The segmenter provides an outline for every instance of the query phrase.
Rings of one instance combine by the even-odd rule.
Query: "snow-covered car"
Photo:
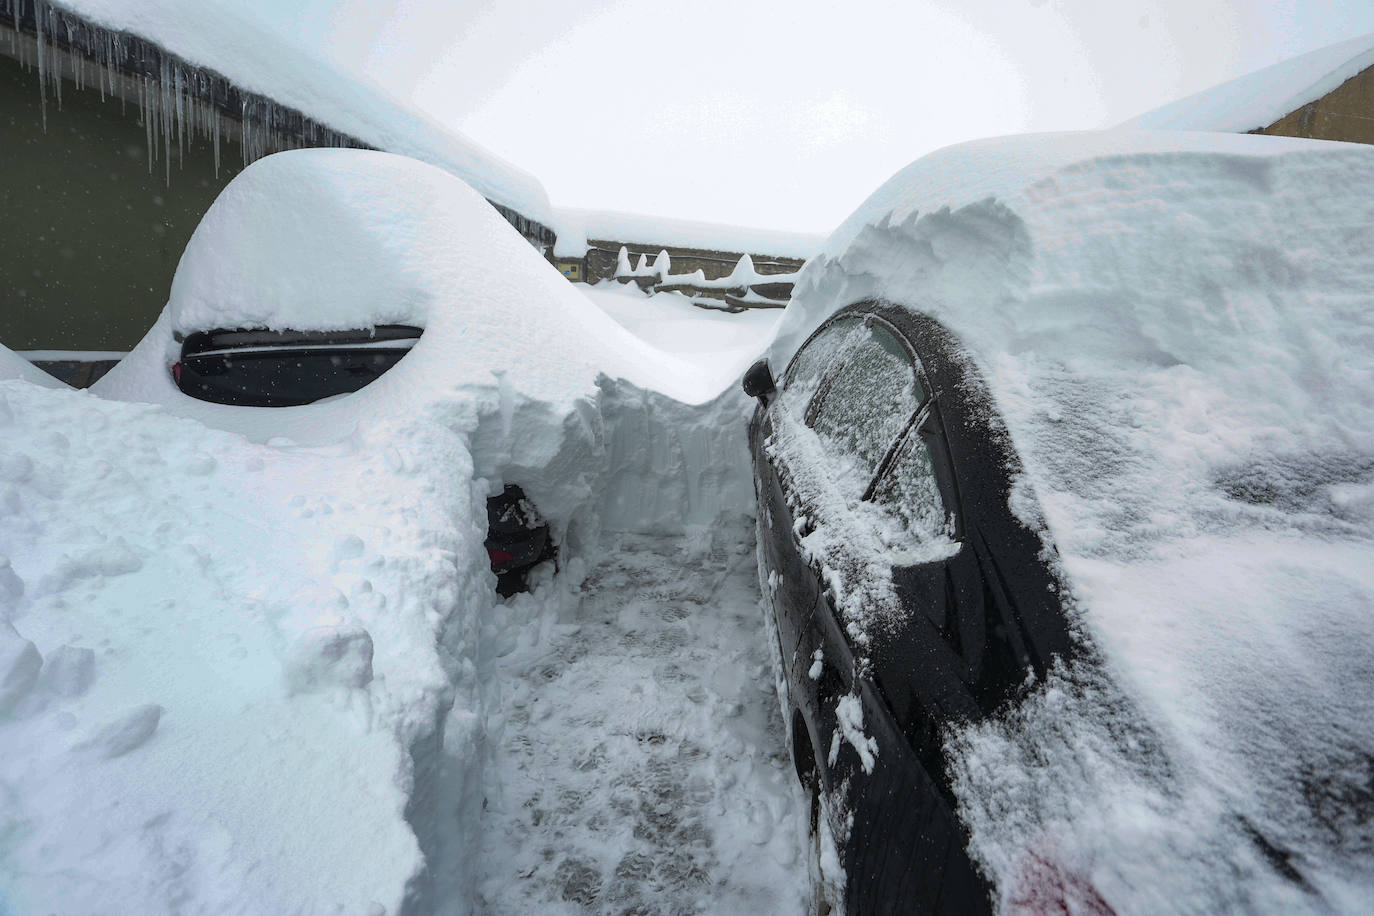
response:
[[[936,152],[901,171],[840,227],[805,273],[766,359],[745,375],[745,391],[760,399],[750,429],[758,507],[760,574],[771,605],[779,687],[799,778],[811,793],[818,899],[852,913],[1362,911],[1374,897],[1374,490],[1374,200],[1348,191],[1374,182],[1374,148],[1267,137],[1114,132],[991,139]]]
[[[689,374],[627,333],[570,284],[477,193],[442,169],[394,155],[360,150],[300,150],[259,159],[236,176],[206,213],[180,260],[165,310],[135,350],[88,391],[73,391],[0,347],[0,815],[0,910],[84,912],[484,912],[478,862],[487,798],[499,805],[507,775],[491,754],[512,712],[494,663],[544,644],[572,607],[602,530],[661,530],[706,524],[746,494],[716,482],[714,467],[744,467],[742,436],[661,392]],[[169,371],[195,333],[222,328],[325,333],[390,326],[424,329],[401,359],[359,391],[274,409],[208,402],[181,391]],[[517,481],[555,542],[574,549],[562,571],[499,608],[489,554],[487,500]],[[641,448],[671,431],[677,452]]]

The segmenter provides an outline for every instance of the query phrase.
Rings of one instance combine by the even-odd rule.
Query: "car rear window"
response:
[[[389,325],[374,328],[339,331],[277,331],[258,329],[222,329],[192,333],[183,340],[180,360],[173,368],[174,379],[182,392],[201,400],[241,406],[274,407],[297,406],[360,390],[390,369],[405,356],[423,332],[418,327]]]

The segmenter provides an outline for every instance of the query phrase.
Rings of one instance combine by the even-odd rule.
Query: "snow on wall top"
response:
[[[554,256],[579,257],[585,255],[589,239],[596,239],[744,253],[802,259],[810,258],[820,247],[825,238],[811,234],[741,227],[620,212],[559,208],[552,225],[557,234]]]
[[[804,271],[771,349],[778,372],[808,332],[829,314],[848,303],[879,297],[928,313],[950,328],[987,384],[1024,467],[1012,499],[1019,518],[1046,531],[1071,594],[1071,608],[1104,662],[1099,670],[1062,672],[1021,712],[955,736],[957,789],[976,852],[1005,894],[1015,893],[1037,866],[1026,851],[1050,850],[1060,866],[1086,876],[1117,912],[1358,909],[1371,892],[1367,768],[1374,759],[1374,698],[1363,688],[1374,661],[1374,229],[1374,200],[1349,190],[1374,184],[1374,148],[1251,135],[1113,132],[984,140],[939,151],[902,170],[842,225]],[[1143,740],[1124,720],[1150,724]]]
[[[63,0],[59,5],[101,26],[138,35],[198,65],[220,73],[236,85],[296,109],[331,128],[377,148],[430,162],[460,176],[487,198],[510,207],[529,218],[547,224],[551,212],[545,190],[535,178],[454,131],[442,127],[401,100],[388,95],[360,71],[352,71],[291,36],[291,11],[279,10],[268,15],[263,4],[257,5],[258,19],[242,11],[239,4],[217,0],[184,3],[173,0]]]
[[[0,343],[0,381],[18,379],[44,387],[53,388],[65,387],[63,383],[36,366],[26,358],[20,356]]]
[[[1224,83],[1140,115],[1122,124],[1121,128],[1246,132],[1267,126],[1306,104],[1323,96],[1374,64],[1374,32],[1366,35],[1328,46]]]

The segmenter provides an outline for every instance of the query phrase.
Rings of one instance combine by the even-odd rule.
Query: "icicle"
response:
[[[42,0],[35,0],[36,55],[40,96],[40,110],[42,129],[46,134],[46,70],[44,58],[44,18],[42,6]]]

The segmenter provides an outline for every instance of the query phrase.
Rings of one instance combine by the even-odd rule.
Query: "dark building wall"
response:
[[[1326,95],[1290,113],[1274,123],[1255,132],[1264,134],[1374,144],[1374,67],[1366,69]]]
[[[119,350],[131,348],[147,331],[164,305],[179,257],[199,221],[224,185],[241,169],[239,148],[223,149],[217,172],[213,150],[207,142],[191,139],[171,165],[170,182],[160,162],[150,173],[147,136],[137,108],[90,88],[78,91],[68,82],[59,105],[51,94],[46,101],[46,131],[36,70],[23,67],[18,61],[0,54],[0,150],[4,150],[4,176],[0,186],[0,342],[12,349],[76,349]]]

